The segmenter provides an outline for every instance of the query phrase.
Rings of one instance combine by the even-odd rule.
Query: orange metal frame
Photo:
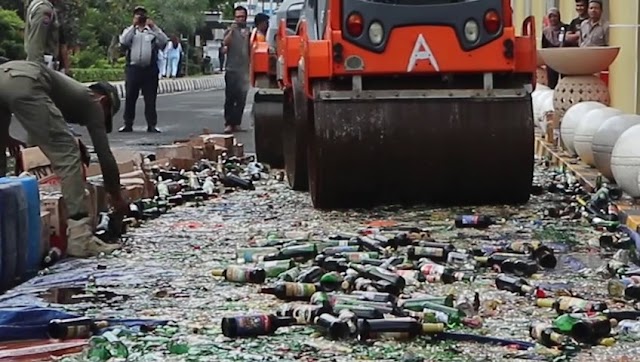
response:
[[[329,0],[325,38],[321,40],[310,40],[308,36],[308,24],[303,18],[298,32],[302,43],[301,52],[304,63],[304,83],[307,96],[313,98],[312,79],[326,79],[343,75],[387,75],[408,74],[408,64],[419,36],[423,36],[437,60],[437,68],[428,61],[418,61],[411,73],[424,74],[440,72],[458,73],[507,72],[531,74],[532,83],[535,87],[535,75],[537,60],[534,17],[529,17],[523,22],[523,36],[516,36],[516,30],[512,23],[510,0],[503,0],[503,33],[499,38],[479,48],[468,52],[461,49],[455,31],[449,27],[429,25],[396,28],[390,34],[384,53],[374,53],[361,48],[345,40],[342,35],[342,15],[340,9],[342,0]],[[342,45],[344,58],[351,56],[359,56],[365,65],[363,71],[347,71],[342,64],[333,62],[332,45],[338,43]],[[504,50],[503,42],[508,39],[514,41],[514,57],[510,59],[503,56]],[[291,54],[298,59],[300,54]]]
[[[301,37],[298,35],[288,35],[286,21],[285,19],[281,19],[279,24],[276,43],[277,45],[277,53],[278,63],[284,63],[284,72],[280,81],[280,86],[283,90],[291,88],[292,84],[291,79],[291,71],[297,69],[301,51]]]
[[[269,74],[269,47],[267,42],[257,41],[251,44],[250,62],[250,80],[251,84],[255,87],[255,80],[257,75],[265,74]]]

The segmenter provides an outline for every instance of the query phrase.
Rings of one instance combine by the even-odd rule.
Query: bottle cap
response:
[[[552,308],[555,301],[554,299],[550,298],[540,298],[536,300],[536,304],[538,307],[545,308]]]

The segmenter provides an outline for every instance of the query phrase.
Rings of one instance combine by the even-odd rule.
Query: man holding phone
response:
[[[249,88],[249,31],[247,28],[247,9],[241,6],[234,8],[234,23],[225,31],[223,44],[226,48],[225,99],[224,111],[225,125],[225,133],[231,133],[240,130],[247,95]]]
[[[124,124],[118,132],[132,132],[135,115],[135,111],[137,100],[141,90],[145,103],[145,116],[147,123],[147,132],[156,133],[161,132],[156,128],[157,122],[156,100],[159,79],[158,58],[159,50],[164,49],[169,39],[166,35],[152,20],[148,18],[146,9],[138,5],[134,10],[134,15],[132,25],[124,29],[119,39],[120,43],[126,50],[125,86],[126,90],[126,97],[123,118]]]

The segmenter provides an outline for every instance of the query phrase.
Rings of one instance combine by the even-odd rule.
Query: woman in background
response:
[[[167,45],[164,51],[167,59],[167,76],[171,78],[176,78],[178,73],[181,55],[182,55],[182,48],[178,37],[174,35],[171,37],[171,41]]]
[[[564,44],[566,34],[568,30],[568,25],[561,22],[561,18],[559,10],[556,8],[550,8],[547,15],[548,25],[544,27],[542,34],[542,48],[562,47]],[[548,88],[554,89],[558,82],[560,76],[559,73],[552,69],[547,65]]]

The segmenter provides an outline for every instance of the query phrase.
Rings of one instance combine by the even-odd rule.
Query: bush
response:
[[[100,81],[120,81],[124,80],[124,67],[118,68],[109,68],[105,69],[95,68],[72,68],[73,75],[74,79],[79,81],[85,83]]]
[[[24,59],[25,56],[22,31],[23,33],[24,24],[23,22],[14,10],[5,10],[0,7],[0,55],[12,59]]]

